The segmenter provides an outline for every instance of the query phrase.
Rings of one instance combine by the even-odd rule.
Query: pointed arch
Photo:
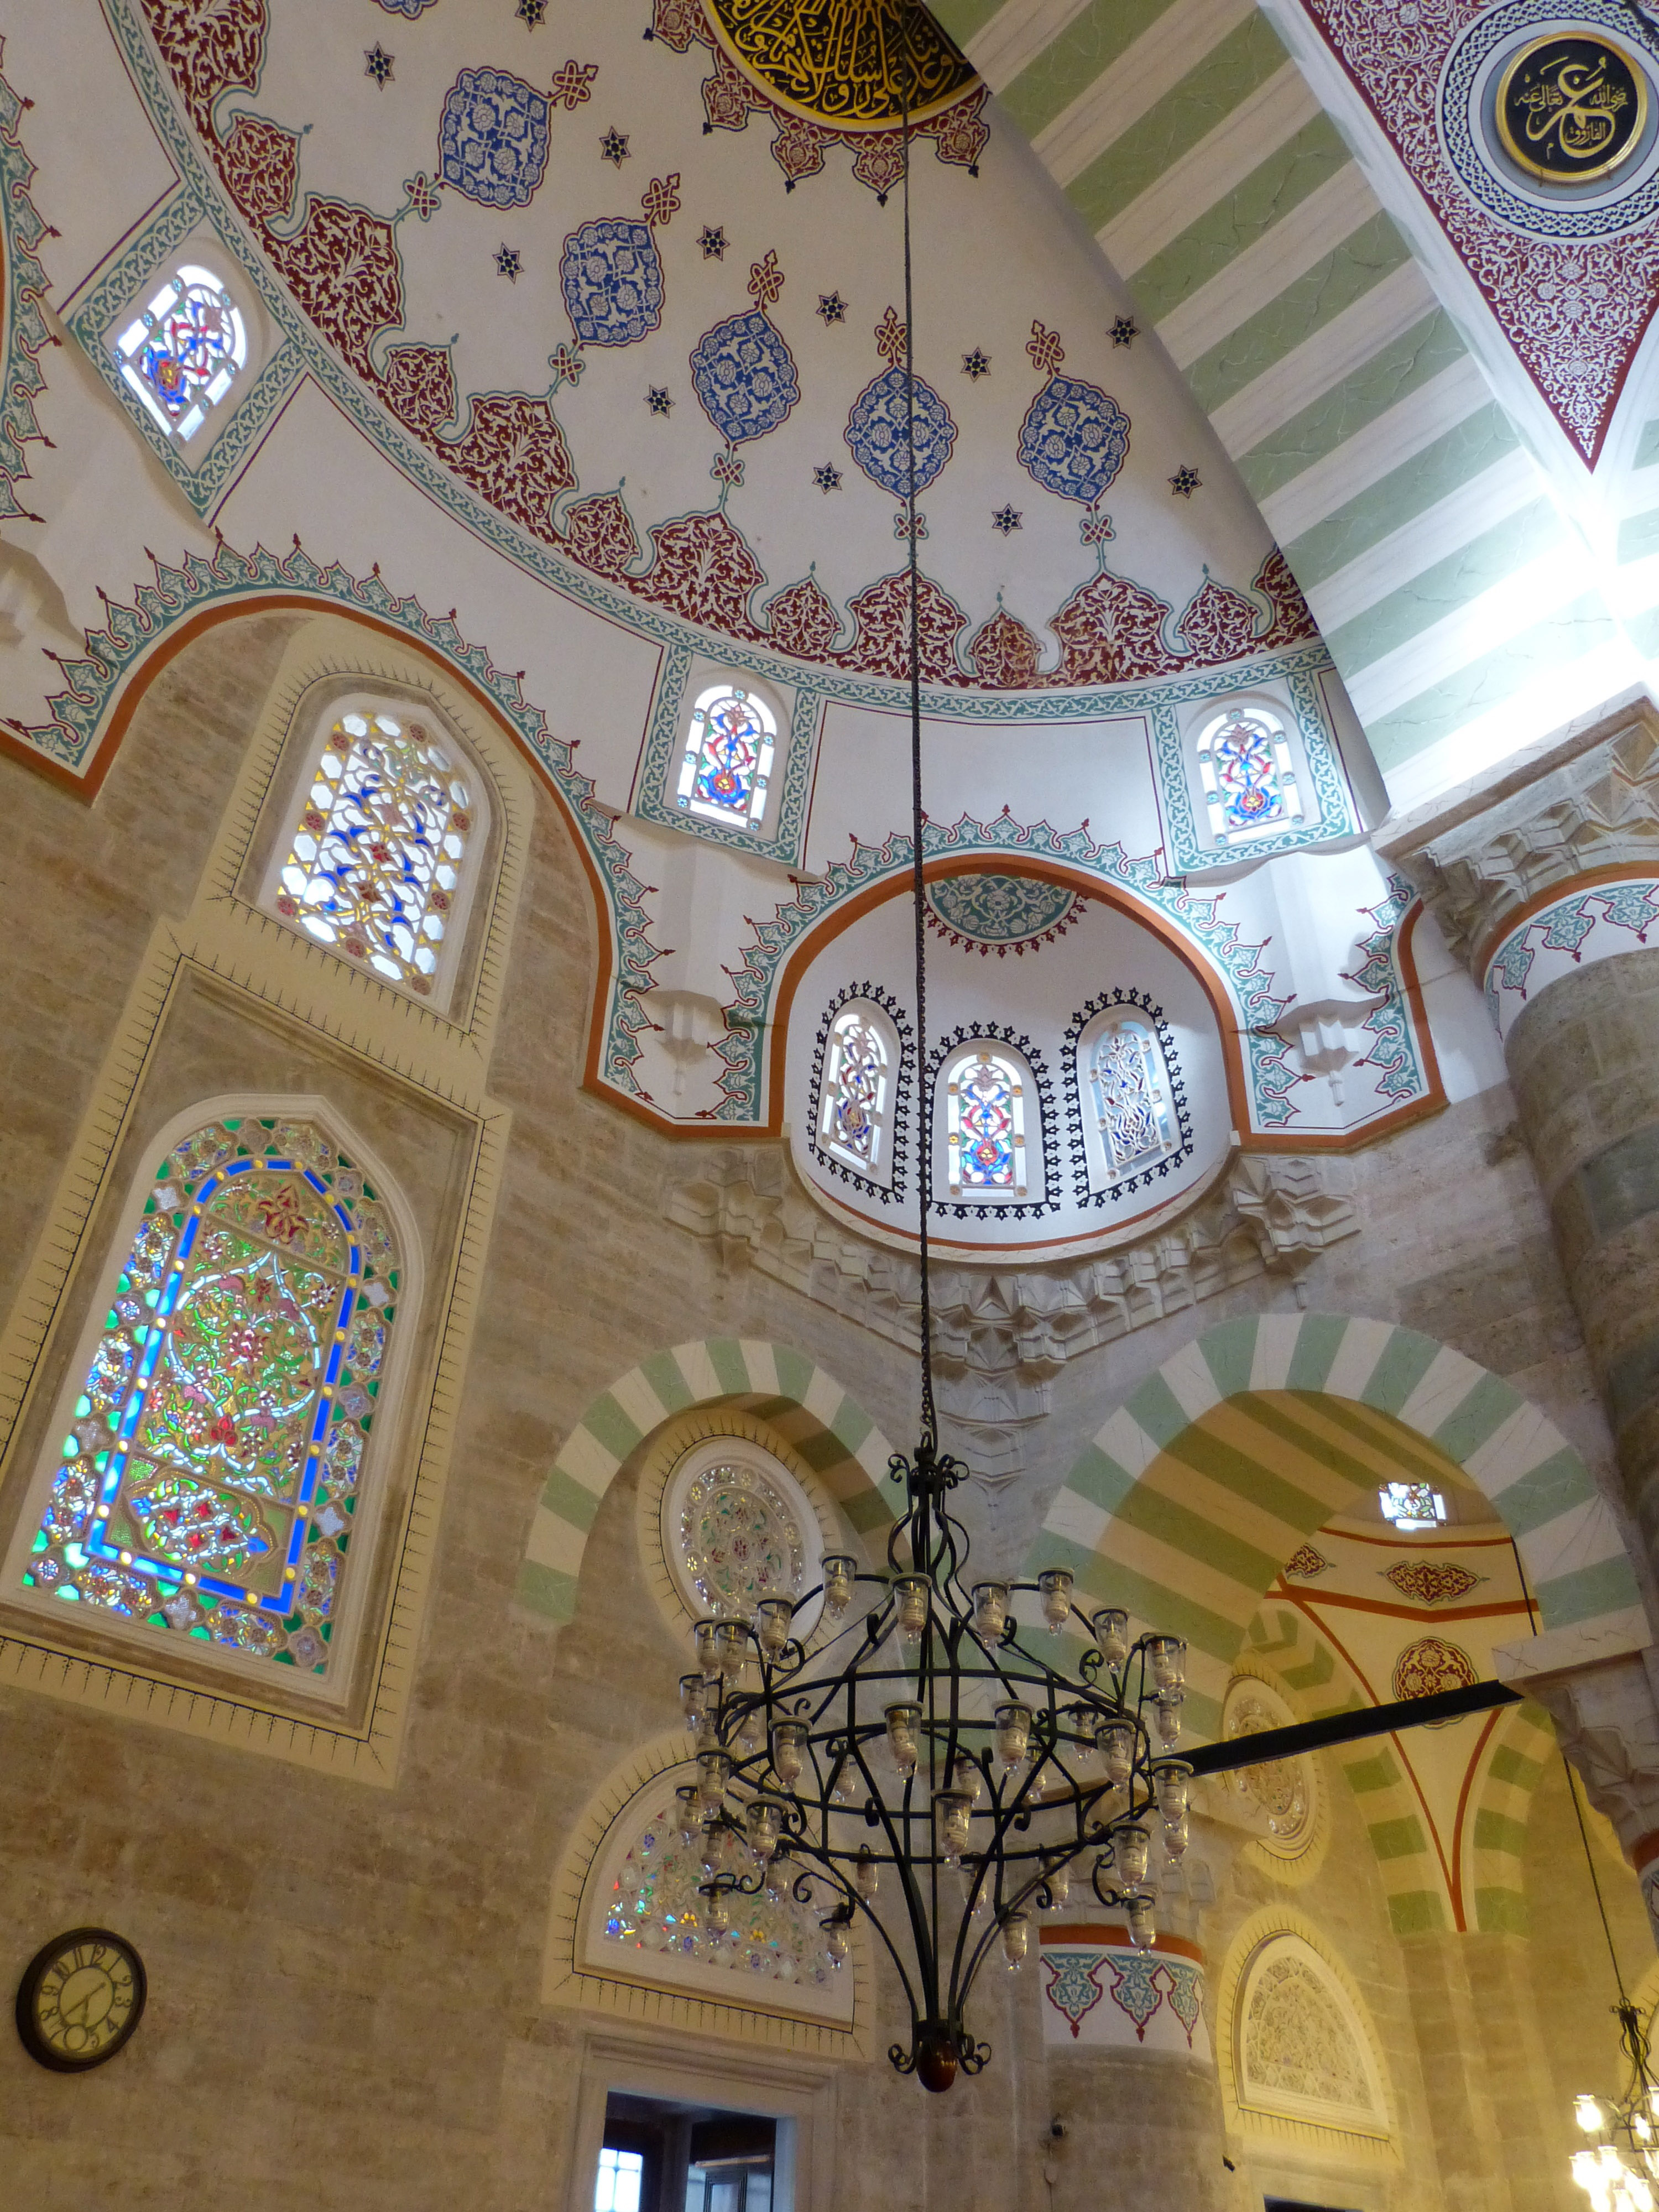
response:
[[[895,1518],[884,1481],[893,1447],[836,1379],[793,1348],[762,1340],[711,1337],[657,1352],[617,1378],[591,1403],[555,1460],[534,1516],[517,1581],[515,1602],[525,1613],[554,1627],[572,1619],[586,1538],[605,1494],[623,1462],[663,1422],[697,1405],[724,1404],[750,1411],[769,1423],[806,1462],[854,1528],[862,1534],[884,1530]]]
[[[1336,1401],[1380,1411],[1447,1456],[1483,1492],[1515,1540],[1546,1629],[1584,1624],[1627,1641],[1647,1640],[1646,1614],[1617,1522],[1579,1455],[1544,1414],[1502,1379],[1435,1340],[1401,1326],[1336,1313],[1243,1316],[1208,1329],[1145,1381],[1095,1433],[1058,1494],[1030,1555],[1030,1564],[1070,1565],[1085,1595],[1185,1635],[1189,1643],[1190,1712],[1196,1729],[1212,1733],[1231,1665],[1266,1589],[1296,1547],[1374,1479]]]

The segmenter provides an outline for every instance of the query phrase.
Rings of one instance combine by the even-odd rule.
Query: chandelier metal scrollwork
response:
[[[706,1925],[717,1936],[729,1926],[733,1899],[787,1888],[802,1907],[819,1909],[830,1959],[845,1963],[854,1920],[863,1919],[895,1967],[911,2012],[910,2037],[889,2051],[894,2067],[939,2092],[991,2055],[966,2024],[967,2002],[981,1971],[999,1949],[1010,1969],[1024,1963],[1037,1915],[1066,1906],[1074,1869],[1084,1869],[1100,1903],[1125,1913],[1131,1945],[1145,1950],[1156,1941],[1152,1850],[1155,1829],[1169,1861],[1187,1849],[1188,1767],[1179,1756],[1186,1645],[1170,1635],[1130,1637],[1125,1612],[1104,1607],[1087,1620],[1074,1603],[1072,1572],[1057,1567],[1029,1582],[965,1581],[969,1540],[944,1501],[967,1470],[924,1440],[913,1460],[895,1455],[889,1473],[906,1486],[909,1509],[889,1538],[887,1573],[864,1571],[849,1554],[826,1558],[822,1584],[800,1598],[763,1597],[751,1618],[708,1618],[696,1626],[698,1670],[681,1678],[682,1705],[696,1740],[698,1781],[679,1790],[683,1833],[702,1835]],[[1030,1648],[1034,1636],[1090,1638],[1074,1675]],[[822,1595],[818,1632],[803,1644],[793,1620]],[[1029,1594],[1042,1623],[1027,1628],[1013,1607]]]

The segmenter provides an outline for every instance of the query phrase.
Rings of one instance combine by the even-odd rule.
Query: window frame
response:
[[[82,1323],[52,1401],[51,1417],[35,1444],[34,1461],[6,1549],[1,1591],[8,1606],[51,1623],[57,1632],[78,1629],[125,1646],[144,1671],[170,1674],[183,1665],[246,1684],[261,1706],[289,1697],[336,1716],[353,1705],[360,1651],[385,1596],[377,1595],[379,1537],[408,1418],[410,1376],[425,1286],[422,1245],[409,1203],[374,1151],[329,1101],[315,1094],[226,1094],[200,1101],[168,1119],[145,1144],[101,1255],[85,1271],[94,1287]],[[344,1580],[329,1646],[340,1662],[320,1678],[227,1646],[155,1630],[101,1608],[70,1607],[21,1582],[62,1457],[58,1444],[69,1426],[99,1343],[159,1167],[185,1138],[227,1117],[317,1121],[375,1189],[376,1201],[391,1218],[399,1249],[399,1327],[391,1333],[374,1431],[364,1452],[351,1536],[359,1565]]]
[[[672,766],[667,796],[674,810],[701,823],[713,823],[759,845],[766,842],[768,817],[772,810],[772,787],[784,741],[781,715],[768,689],[744,674],[732,671],[701,687],[692,698],[677,757]],[[747,818],[739,819],[733,811],[690,796],[706,741],[702,727],[715,702],[732,696],[758,709],[764,731]]]
[[[879,1198],[884,1205],[902,1200],[906,1186],[909,1100],[914,1066],[914,1032],[897,999],[878,986],[866,982],[843,987],[827,1005],[816,1037],[808,1102],[810,1118],[809,1152],[817,1164],[842,1182]],[[842,1019],[860,1008],[883,1039],[890,1057],[886,1104],[880,1121],[886,1138],[885,1158],[866,1170],[828,1139],[824,1131],[830,1108],[836,1032]]]
[[[497,805],[494,782],[480,759],[437,703],[424,696],[409,697],[398,688],[358,686],[304,705],[314,718],[302,744],[297,720],[288,741],[295,747],[295,765],[273,784],[273,829],[254,900],[261,913],[316,953],[339,960],[345,968],[426,1009],[449,1018],[456,999],[480,884],[497,872]],[[458,871],[458,880],[428,993],[420,993],[406,980],[391,977],[337,943],[327,944],[306,928],[302,916],[282,914],[277,902],[285,895],[282,880],[324,753],[329,751],[336,726],[352,712],[371,719],[380,712],[400,720],[405,730],[411,721],[425,720],[434,726],[430,734],[453,751],[471,792],[473,822]]]
[[[1106,1206],[1169,1177],[1193,1158],[1194,1142],[1184,1073],[1174,1035],[1160,1006],[1145,989],[1119,986],[1092,996],[1073,1016],[1064,1038],[1065,1073],[1075,1199],[1080,1206]],[[1111,1169],[1095,1124],[1091,1066],[1095,1041],[1109,1026],[1133,1021],[1152,1034],[1164,1066],[1174,1135],[1165,1150],[1121,1172]]]
[[[1265,836],[1282,835],[1306,823],[1306,813],[1288,730],[1281,714],[1257,699],[1247,698],[1231,701],[1201,721],[1194,739],[1194,754],[1208,819],[1210,836],[1218,850],[1245,850]],[[1213,758],[1214,744],[1224,725],[1239,720],[1251,720],[1261,726],[1272,750],[1279,785],[1279,811],[1255,825],[1228,829]]]
[[[212,427],[220,418],[220,410],[240,380],[244,395],[252,384],[248,319],[230,286],[204,263],[179,255],[169,266],[169,272],[146,299],[134,302],[108,339],[117,373],[175,450],[188,452],[199,431]],[[222,368],[181,417],[172,420],[133,363],[172,289],[176,302],[184,290],[210,285],[218,294],[230,318],[234,336],[234,360],[228,374]],[[204,451],[211,437],[194,451]]]

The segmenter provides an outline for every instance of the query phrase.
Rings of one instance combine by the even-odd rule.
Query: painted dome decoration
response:
[[[786,340],[757,307],[730,318],[705,333],[690,356],[692,383],[699,402],[716,429],[732,447],[765,435],[785,422],[801,394],[796,365]]]
[[[1081,903],[1078,895],[1060,886],[1031,878],[990,873],[975,873],[937,879],[927,888],[927,919],[932,928],[951,944],[985,956],[994,951],[1000,958],[1012,952],[1021,956],[1060,937],[1077,918]]]
[[[905,499],[910,488],[907,438],[908,404],[906,371],[896,364],[871,381],[855,400],[843,434],[859,466],[871,480],[896,498]],[[916,377],[915,399],[916,447],[915,489],[919,495],[936,480],[949,459],[958,431],[944,400],[922,378]]]
[[[1018,451],[1020,463],[1041,487],[1062,497],[1091,507],[1116,478],[1128,453],[1130,419],[1113,398],[1094,386],[1055,374],[1035,398],[1021,427]]]
[[[584,224],[568,237],[560,266],[560,283],[575,335],[581,343],[615,347],[639,342],[659,326],[665,295],[663,270],[652,230],[647,223],[633,218],[600,218]]]

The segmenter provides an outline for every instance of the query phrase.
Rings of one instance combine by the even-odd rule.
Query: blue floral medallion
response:
[[[549,152],[550,104],[547,95],[509,73],[487,67],[463,71],[446,95],[440,131],[439,158],[444,180],[474,202],[499,209],[525,206],[542,180]]]
[[[765,435],[785,422],[800,395],[797,368],[787,343],[764,314],[752,308],[717,325],[702,337],[690,356],[691,377],[697,398],[717,431],[733,446]]]
[[[860,467],[872,481],[896,498],[905,499],[910,488],[907,445],[908,417],[907,380],[903,368],[895,365],[871,381],[854,403],[843,435]],[[933,483],[948,461],[958,431],[944,400],[919,376],[915,387],[915,490],[919,494]]]
[[[417,18],[428,7],[435,3],[435,0],[378,0],[378,3],[386,10],[410,20]]]
[[[652,229],[644,222],[629,218],[602,218],[586,222],[566,239],[559,279],[576,337],[586,345],[618,346],[637,342],[659,327],[665,296],[664,276]]]
[[[1128,451],[1130,420],[1114,398],[1091,386],[1056,374],[1035,398],[1021,427],[1018,460],[1040,486],[1062,497],[1092,506],[1117,477]]]

